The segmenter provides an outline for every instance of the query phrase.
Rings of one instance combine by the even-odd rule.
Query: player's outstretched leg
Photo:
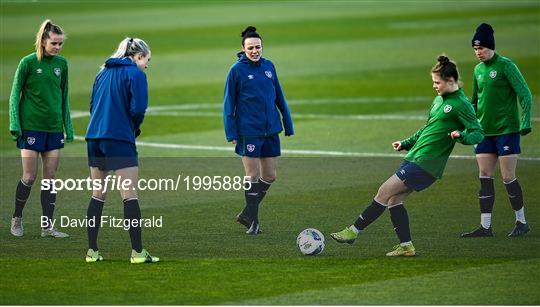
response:
[[[331,233],[330,235],[333,239],[339,243],[345,243],[352,244],[356,239],[360,231],[361,231],[378,218],[385,211],[386,207],[385,205],[380,203],[373,199],[372,203],[366,208],[358,218],[353,225],[347,227],[343,230],[335,233]]]

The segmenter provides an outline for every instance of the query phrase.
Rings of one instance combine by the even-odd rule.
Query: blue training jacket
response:
[[[146,110],[148,106],[148,87],[146,75],[131,59],[125,57],[123,58],[110,58],[105,63],[105,67],[97,75],[93,87],[90,104],[90,120],[86,135],[86,139],[110,139],[130,142],[135,144],[135,131],[139,129],[143,121]]]
[[[238,140],[239,136],[269,136],[278,134],[282,131],[284,125],[286,137],[294,134],[292,119],[273,64],[270,60],[263,58],[256,62],[249,60],[244,52],[240,52],[238,61],[232,66],[227,77],[224,94],[224,103],[223,112],[225,131],[227,141]],[[283,121],[283,126],[280,116],[280,111]]]

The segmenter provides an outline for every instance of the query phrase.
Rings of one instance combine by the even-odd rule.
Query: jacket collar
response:
[[[237,53],[238,61],[238,63],[243,63],[255,65],[261,65],[261,62],[265,59],[262,57],[258,60],[260,61],[255,62],[250,60],[245,53],[245,52],[242,51]]]
[[[447,93],[443,95],[442,96],[443,100],[444,100],[455,97],[460,96],[462,93],[463,95],[463,89],[459,88],[459,89],[451,93]]]

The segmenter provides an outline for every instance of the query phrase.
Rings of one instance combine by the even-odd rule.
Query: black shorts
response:
[[[402,180],[406,186],[416,191],[420,191],[432,185],[436,181],[436,177],[433,176],[416,164],[408,161],[404,161],[400,168],[396,172],[396,176]]]
[[[135,144],[123,141],[106,139],[87,139],[88,165],[91,167],[96,167],[103,171],[108,171],[121,169],[131,167],[138,166],[138,155]]]
[[[20,149],[24,149],[31,150],[39,152],[46,152],[58,149],[64,148],[64,136],[63,132],[46,132],[36,131],[24,130],[21,136],[18,137],[17,142],[17,147]]]
[[[488,136],[484,137],[483,141],[475,146],[475,154],[488,153],[492,153],[498,156],[503,156],[517,154],[521,154],[520,143],[520,133],[511,133],[503,135],[495,136]]]
[[[236,144],[235,151],[238,155],[243,156],[254,157],[258,158],[275,157],[280,156],[280,142],[279,135],[276,135],[264,137],[239,137]]]

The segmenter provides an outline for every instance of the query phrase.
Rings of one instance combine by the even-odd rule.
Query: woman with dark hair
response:
[[[245,207],[237,216],[237,221],[247,228],[246,234],[257,235],[260,231],[258,213],[260,204],[271,184],[276,180],[277,157],[281,155],[279,133],[284,130],[287,137],[294,134],[292,119],[273,64],[270,60],[262,57],[263,47],[261,36],[257,33],[255,27],[249,26],[241,33],[242,39],[242,51],[237,54],[238,60],[231,68],[227,77],[224,96],[224,121],[226,140],[236,145],[235,152],[242,157],[245,174],[249,181],[245,188]]]
[[[38,162],[38,157],[41,156],[43,167],[43,180],[49,180],[54,179],[59,165],[60,149],[64,147],[65,142],[73,142],[73,128],[71,124],[68,90],[68,62],[59,55],[64,43],[65,37],[63,29],[49,20],[45,20],[41,25],[36,35],[35,47],[37,51],[21,59],[17,69],[13,83],[10,99],[10,132],[21,152],[23,174],[16,189],[15,206],[11,224],[11,234],[19,237],[24,235],[23,220],[23,209],[30,194],[31,188],[37,176]],[[55,229],[52,222],[56,199],[56,192],[49,189],[41,189],[42,223],[41,237],[68,237],[68,235]]]
[[[448,158],[455,145],[456,141],[466,145],[478,144],[483,138],[483,132],[477,120],[472,106],[463,92],[459,87],[459,73],[456,65],[445,56],[439,56],[436,64],[431,71],[433,86],[437,94],[432,103],[426,124],[410,137],[401,141],[391,143],[395,151],[408,150],[403,163],[393,176],[381,185],[371,204],[365,209],[353,225],[330,235],[333,239],[340,243],[353,243],[360,232],[379,217],[388,207],[394,229],[400,241],[386,256],[412,256],[416,254],[411,238],[408,214],[404,204],[406,197],[413,191],[420,191],[427,188],[435,182],[437,178],[441,178]]]

